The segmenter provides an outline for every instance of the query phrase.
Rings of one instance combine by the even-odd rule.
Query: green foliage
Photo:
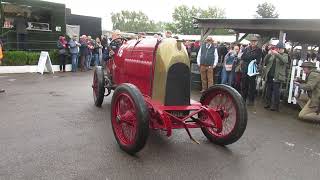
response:
[[[164,30],[168,30],[174,33],[178,33],[177,29],[174,23],[165,23],[164,26]]]
[[[162,31],[166,30],[166,24],[168,23],[163,22],[159,21],[161,22],[157,22],[155,25],[156,27],[154,32],[164,32]]]
[[[142,12],[141,11],[137,12],[133,11],[124,10],[118,13],[111,13],[111,17],[113,25],[113,29],[118,29],[122,31],[130,31],[139,32],[152,31],[156,31],[157,29],[157,24],[148,18],[148,16]]]
[[[225,14],[224,10],[216,7],[210,7],[206,9],[197,8],[193,6],[190,9],[189,7],[185,5],[181,5],[181,6],[176,7],[172,16],[174,21],[173,24],[169,24],[168,27],[173,29],[175,33],[190,35],[195,34],[200,34],[200,30],[199,29],[195,29],[193,25],[193,19],[194,17],[207,18],[225,18]],[[227,31],[219,31],[223,34],[227,34]]]
[[[40,56],[40,52],[36,52],[20,51],[7,51],[5,52],[4,53],[4,57],[3,61],[1,65],[4,66],[14,66],[33,65],[37,65]],[[57,50],[53,50],[49,52],[49,53],[52,63],[52,64],[56,65],[59,64],[58,59],[58,54]]]
[[[278,18],[279,16],[280,15],[276,12],[276,8],[273,4],[265,2],[261,4],[260,3],[257,7],[257,9],[256,14],[257,12],[256,18]]]
[[[8,52],[4,52],[4,59],[2,61],[2,66],[12,66],[25,65],[29,62],[28,61],[27,57],[24,51],[6,51]]]
[[[193,17],[210,18],[224,18],[225,14],[224,10],[216,7],[210,7],[206,9],[203,9],[195,7],[194,6],[190,8],[186,5],[182,5],[175,8],[174,12],[172,15],[173,19],[173,23],[163,22],[158,22],[156,23],[149,19],[147,15],[140,11],[139,12],[124,10],[120,12],[116,13],[111,13],[111,17],[113,25],[113,29],[118,29],[122,31],[137,32],[157,32],[166,30],[170,30],[174,33],[185,34],[200,34],[200,30],[193,27]],[[216,30],[214,34],[230,34],[227,30]]]
[[[26,65],[35,65],[37,64],[39,59],[40,53],[36,52],[27,52],[29,53],[25,53],[26,59],[27,57],[27,61]]]
[[[224,10],[217,7],[210,7],[207,9],[201,10],[200,8],[200,18],[223,18],[225,17],[225,13]]]
[[[188,35],[195,34],[199,34],[200,31],[199,30],[194,28],[193,25],[193,17],[199,17],[201,13],[199,8],[194,7],[194,6],[191,8],[187,7],[189,6],[183,5],[175,8],[175,9],[172,16],[174,21],[174,27],[176,27],[176,31],[177,33],[186,34],[190,34]]]
[[[59,65],[58,50],[50,50],[49,53],[50,58],[53,65]],[[67,63],[69,63],[68,60]]]

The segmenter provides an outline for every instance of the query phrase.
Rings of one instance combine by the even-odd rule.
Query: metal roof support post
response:
[[[236,32],[236,42],[239,42],[239,32]]]
[[[286,33],[285,34],[283,30],[280,30],[279,35],[279,42],[285,43]]]
[[[243,40],[247,37],[249,33],[245,33],[239,40],[239,41],[236,42],[241,42]]]
[[[202,28],[201,31],[201,42],[205,42],[203,41],[212,33],[213,29],[214,28]]]
[[[301,57],[302,60],[307,60],[307,55],[308,51],[307,53],[308,49],[308,44],[302,44]]]

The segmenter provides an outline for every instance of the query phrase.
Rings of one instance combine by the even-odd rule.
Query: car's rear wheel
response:
[[[148,137],[149,131],[149,113],[144,99],[141,93],[135,85],[129,84],[122,84],[115,89],[112,99],[112,104],[111,119],[113,131],[116,139],[121,149],[130,154],[134,154],[140,151],[144,147]]]
[[[102,67],[101,66],[97,66],[94,71],[93,82],[92,86],[93,92],[93,97],[94,103],[97,107],[101,107],[101,106],[103,102],[105,91],[105,86],[104,88],[105,83],[104,72]]]
[[[204,134],[208,139],[214,143],[221,145],[226,145],[231,144],[237,141],[243,134],[246,128],[247,122],[247,110],[243,100],[240,94],[233,88],[229,86],[223,85],[215,85],[204,92],[200,100],[202,105],[206,105],[218,112],[221,116],[222,120],[222,130],[223,131],[219,132],[214,128],[205,127],[201,128]]]

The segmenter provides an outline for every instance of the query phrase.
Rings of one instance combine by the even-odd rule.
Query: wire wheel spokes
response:
[[[124,94],[119,94],[116,101],[115,114],[114,112],[115,117],[113,117],[112,122],[114,126],[116,134],[122,144],[124,144],[129,145],[134,143],[134,141],[136,134],[137,123],[136,114],[136,110],[132,99],[129,95],[122,93]]]
[[[210,103],[208,103],[209,107],[214,109],[222,114],[222,132],[218,133],[216,133],[214,128],[208,128],[209,132],[217,136],[225,136],[231,133],[231,132],[234,128],[237,120],[237,114],[236,105],[232,97],[227,93],[221,91],[216,93],[215,94],[212,98],[213,99],[206,101]]]
[[[98,93],[98,81],[96,73],[94,73],[93,82],[92,86],[93,90],[93,94],[94,98],[96,98]]]

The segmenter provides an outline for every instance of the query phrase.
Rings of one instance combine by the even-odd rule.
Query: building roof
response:
[[[295,42],[307,43],[312,44],[318,44],[320,41],[320,19],[212,19],[194,18],[194,26],[198,28],[207,28],[228,29],[232,29],[240,33],[251,33],[256,34],[267,35],[275,37],[278,37],[280,30],[284,31],[287,35],[287,40]]]
[[[232,43],[236,41],[236,36],[234,35],[212,35],[208,36],[211,37],[216,41],[223,42]],[[180,38],[178,39],[185,40],[198,41],[202,38],[201,37],[200,35],[176,35]],[[249,41],[244,39],[240,42],[243,44],[248,44],[251,42]]]

